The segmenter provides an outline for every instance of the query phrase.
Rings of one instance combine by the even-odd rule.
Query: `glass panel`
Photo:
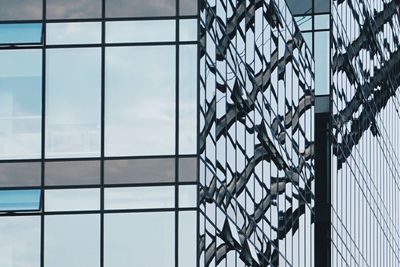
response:
[[[40,267],[40,216],[14,216],[12,217],[1,217],[0,222],[0,266],[9,267]]]
[[[175,125],[175,46],[148,46],[146,47],[114,47],[106,48],[106,114],[105,152],[107,156],[160,155],[172,155],[175,151],[174,133]]]
[[[0,44],[40,44],[42,41],[42,23],[22,23],[18,24],[0,24]]]
[[[106,160],[104,164],[104,180],[106,184],[143,183],[172,182],[175,180],[175,160],[172,158],[157,158],[153,159],[139,159],[117,160]]]
[[[45,216],[44,251],[44,265],[50,267],[96,267],[100,266],[100,217],[98,214],[86,215],[53,215]]]
[[[41,190],[0,190],[0,211],[36,211],[40,210],[40,200]]]
[[[174,16],[176,8],[175,0],[145,0],[147,1],[139,0],[106,0],[106,17],[141,17],[164,16]]]
[[[313,16],[299,16],[294,18],[300,30],[303,31],[312,30],[312,20]]]
[[[314,0],[314,4],[315,12],[316,13],[330,12],[330,2],[332,1],[326,0]]]
[[[197,15],[198,5],[198,1],[196,0],[180,0],[179,2],[180,8],[179,13],[180,11],[180,15]]]
[[[179,72],[179,88],[180,92],[179,97],[179,154],[196,154],[197,146],[197,45],[180,45]]]
[[[42,80],[42,50],[30,49],[28,50],[4,50],[0,51],[0,158],[5,159],[24,158],[28,159],[41,157],[41,112]]]
[[[12,163],[0,163],[0,187],[26,186],[41,186],[41,162],[14,162]]]
[[[46,88],[46,110],[47,114],[46,121],[46,158],[69,157],[94,157],[100,155],[100,129],[101,85],[101,48],[73,48],[71,49],[51,49],[47,51],[47,62],[46,71],[47,75]]]
[[[184,207],[197,207],[197,185],[182,185],[180,186],[179,187],[179,207],[183,208]]]
[[[196,41],[197,39],[197,28],[198,26],[197,19],[180,19],[179,22],[179,32],[180,36],[179,37],[180,41]]]
[[[50,23],[46,24],[46,40],[47,44],[51,45],[62,44],[88,44],[101,43],[101,22],[83,22],[81,23]]]
[[[320,95],[329,94],[329,86],[330,68],[329,63],[330,65],[329,52],[329,31],[324,32],[315,32],[315,58],[314,56],[315,64],[315,94]]]
[[[192,157],[188,158],[180,158],[179,161],[179,181],[182,182],[196,182],[197,180],[197,157]]]
[[[111,43],[141,42],[154,42],[175,41],[175,20],[146,20],[144,21],[115,21],[106,23],[106,42]]]
[[[144,266],[171,267],[175,266],[174,255],[175,233],[174,220],[175,212],[146,212],[142,213],[114,214],[104,214],[105,221],[104,254],[105,267],[121,267]]]
[[[179,255],[178,253],[179,266],[192,267],[196,266],[197,253],[196,255],[197,239],[197,235],[196,231],[197,227],[197,216],[196,211],[180,211],[179,214],[179,239],[178,243],[179,247]]]
[[[42,20],[42,0],[0,0],[0,20]]]
[[[302,1],[296,0],[286,0],[286,3],[288,6],[293,15],[302,15],[307,13],[308,14],[312,13],[312,0],[300,0]]]
[[[92,188],[94,189],[53,189],[45,191],[45,211],[68,211],[91,210],[100,210],[100,189]]]
[[[45,185],[85,185],[100,184],[100,161],[95,161],[59,161],[55,162],[45,162]]]
[[[315,29],[329,29],[330,27],[330,15],[316,15],[314,16],[315,20]]]
[[[104,201],[105,209],[136,209],[159,208],[173,208],[175,205],[175,190],[174,186],[151,186],[149,187],[135,187],[113,188],[106,188],[104,192]]]
[[[302,34],[304,38],[305,42],[310,50],[312,51],[313,47],[313,39],[312,32],[305,32],[307,33],[302,33]]]
[[[47,19],[66,19],[89,18],[101,18],[101,6],[102,0],[67,0],[69,1],[61,0],[46,0],[47,9],[46,14]]]

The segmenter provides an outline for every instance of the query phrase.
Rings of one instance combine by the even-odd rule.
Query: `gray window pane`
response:
[[[331,1],[327,0],[313,0],[315,1],[314,4],[315,12],[318,13],[326,12],[330,12],[330,7]]]
[[[42,19],[42,0],[0,0],[0,20],[38,20]]]
[[[197,157],[192,157],[188,158],[180,158],[179,161],[179,181],[182,182],[196,182],[197,180]]]
[[[41,186],[41,162],[14,162],[12,163],[0,163],[0,187],[26,186]]]
[[[148,187],[134,187],[112,188],[106,188],[104,194],[104,201],[105,209],[130,209],[165,208],[173,208],[175,205],[175,190],[174,186],[150,186]]]
[[[174,227],[174,212],[161,212],[155,213],[145,212],[143,213],[113,214],[105,214],[104,258],[105,262],[105,267],[121,267],[144,266],[171,267],[175,266],[174,257],[174,238],[175,234]]]
[[[45,259],[44,259],[46,267],[98,267],[100,264],[100,216],[96,214],[90,215],[84,214],[86,215],[50,215],[45,217],[44,250]]]
[[[139,47],[114,47],[106,48],[106,86],[105,153],[108,156],[162,155],[174,155],[175,141],[174,143],[175,115],[175,46],[149,46]]]
[[[61,0],[46,0],[47,9],[46,12],[46,17],[49,19],[65,19],[88,18],[101,18],[101,6],[102,0],[67,0],[69,1]]]
[[[0,224],[0,266],[15,267],[40,267],[40,216],[14,216],[12,217],[1,217]]]
[[[46,60],[47,60],[46,71],[47,75],[46,86],[46,158],[69,157],[94,157],[100,155],[100,129],[101,85],[101,48],[73,48],[71,49],[52,49],[47,51]]]
[[[46,24],[46,42],[51,45],[58,44],[90,44],[101,43],[101,22],[83,22],[81,23],[50,23]]]
[[[140,17],[163,16],[175,16],[175,0],[145,0],[147,1],[139,0],[106,0],[106,17]]]
[[[180,10],[179,11],[180,15],[197,15],[198,5],[198,1],[196,0],[180,0],[179,2],[180,8],[179,6]]]
[[[106,184],[142,183],[172,182],[174,182],[175,173],[175,160],[172,158],[160,158],[155,159],[139,159],[117,160],[106,160],[104,164],[104,180]]]
[[[100,210],[100,189],[91,188],[89,189],[53,189],[45,191],[45,211],[70,211],[93,210]]]
[[[0,159],[12,159],[21,158],[32,159],[41,157],[41,111],[42,79],[42,50],[6,50],[0,51]]]
[[[197,227],[197,216],[196,211],[179,211],[179,239],[178,243],[179,247],[179,255],[178,253],[179,266],[192,267],[196,266],[197,253],[196,255],[197,239],[197,235],[196,231]]]
[[[42,23],[20,23],[18,24],[4,24],[0,25],[0,44],[40,44],[42,41]]]
[[[114,21],[106,23],[106,43],[115,43],[138,42],[160,42],[175,41],[175,20],[146,20],[142,21]]]
[[[300,0],[302,1],[296,0],[286,0],[286,2],[289,8],[293,15],[300,15],[312,13],[312,0]]]
[[[45,162],[45,183],[47,186],[56,185],[91,185],[100,183],[100,161],[59,161],[55,162]]]
[[[0,211],[40,211],[40,204],[41,190],[0,190]]]

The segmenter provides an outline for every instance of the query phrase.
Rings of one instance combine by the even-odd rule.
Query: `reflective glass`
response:
[[[145,20],[143,21],[114,21],[106,23],[106,42],[111,43],[141,42],[158,42],[175,41],[175,20]]]
[[[179,37],[180,41],[196,41],[197,39],[197,28],[198,26],[197,19],[180,19],[179,22],[179,32],[180,36]]]
[[[179,181],[182,182],[196,182],[197,180],[197,157],[190,157],[186,158],[180,158],[179,161]]]
[[[298,26],[301,31],[312,30],[312,20],[313,16],[299,16],[294,18]]]
[[[198,5],[198,1],[196,0],[180,0],[179,3],[179,11],[180,15],[197,15]]]
[[[148,187],[132,187],[110,188],[105,188],[104,193],[104,201],[105,209],[136,209],[159,208],[173,208],[175,205],[175,190],[174,186],[150,186]]]
[[[53,189],[45,191],[45,211],[69,211],[92,210],[100,210],[100,189],[91,188],[89,189]]]
[[[49,267],[100,267],[100,216],[97,214],[86,214],[84,215],[49,215],[45,217],[44,250],[44,266]]]
[[[0,24],[0,44],[38,44],[42,42],[42,23],[21,23],[19,24]]]
[[[67,157],[92,157],[100,155],[100,130],[101,86],[101,48],[73,48],[71,49],[51,49],[47,51],[46,80],[46,158]]]
[[[330,7],[331,1],[327,0],[314,0],[314,5],[315,13],[330,12]]]
[[[46,43],[50,45],[63,44],[90,44],[101,43],[101,22],[81,22],[79,23],[73,22],[71,23],[50,23],[46,24]]]
[[[0,159],[10,159],[21,158],[32,159],[41,157],[41,115],[42,77],[42,50],[30,49],[28,50],[4,50],[0,51]]]
[[[197,256],[196,252],[197,244],[197,231],[196,233],[197,225],[197,215],[196,211],[179,211],[179,242],[178,240],[179,251],[178,258],[179,262],[179,266],[192,267],[196,267],[196,260]]]
[[[329,54],[329,31],[322,32],[315,32],[315,54],[314,58],[315,62],[315,94],[320,95],[329,94],[329,86],[330,68],[329,63],[330,65]]]
[[[40,216],[15,216],[11,217],[0,217],[0,266],[9,267],[39,267],[40,265],[40,221]]]
[[[105,154],[109,156],[162,155],[174,154],[175,144],[174,140],[175,118],[175,46],[149,46],[139,47],[112,47],[106,48],[106,83]]]
[[[197,45],[180,45],[179,50],[180,55],[179,62],[179,154],[196,154],[197,146],[197,72]]]
[[[179,207],[197,207],[197,185],[180,185],[179,188]]]
[[[329,29],[330,27],[330,15],[316,15],[314,16],[315,22],[315,29]]]
[[[89,18],[100,18],[101,14],[102,0],[67,0],[69,1],[61,0],[46,0],[47,9],[46,10],[46,15],[47,19],[66,19]]]
[[[45,162],[45,185],[91,185],[100,183],[100,161],[56,161],[52,162]]]
[[[104,182],[107,184],[142,183],[172,182],[175,180],[175,160],[172,158],[149,158],[147,159],[137,159],[115,160],[106,160],[104,164]]]
[[[121,267],[144,266],[171,267],[175,266],[174,254],[175,234],[174,220],[175,212],[143,212],[141,213],[109,214],[104,214],[104,255],[105,267]]]
[[[302,1],[296,0],[286,0],[286,2],[289,8],[293,15],[300,15],[312,13],[312,0],[300,0]],[[322,0],[324,1],[326,0]]]
[[[0,187],[26,186],[41,186],[41,162],[14,162],[12,163],[0,163]]]
[[[40,202],[41,190],[0,190],[0,211],[36,211],[40,210]]]
[[[147,1],[139,0],[105,0],[106,8],[106,17],[143,17],[166,16],[174,16],[176,8],[175,0],[145,0]]]
[[[0,0],[0,20],[42,20],[42,4],[43,0]]]

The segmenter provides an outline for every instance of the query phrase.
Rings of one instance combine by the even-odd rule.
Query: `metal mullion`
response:
[[[179,204],[179,162],[178,158],[179,152],[179,88],[179,71],[180,73],[179,64],[179,57],[180,59],[179,50],[179,42],[180,38],[179,31],[180,27],[178,13],[179,15],[179,0],[176,0],[175,5],[175,13],[176,17],[174,17],[175,21],[175,75],[175,210],[174,208],[175,216],[175,234],[174,247],[175,249],[174,254],[175,262],[175,266],[178,267],[179,263],[179,210],[178,212]]]

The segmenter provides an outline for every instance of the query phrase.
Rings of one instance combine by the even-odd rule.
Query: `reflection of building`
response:
[[[0,266],[48,267],[53,266],[101,267],[288,266],[399,266],[399,211],[395,205],[399,196],[397,127],[398,121],[398,72],[399,4],[398,0],[386,1],[256,0],[252,1],[192,0],[29,0],[0,0]]]

